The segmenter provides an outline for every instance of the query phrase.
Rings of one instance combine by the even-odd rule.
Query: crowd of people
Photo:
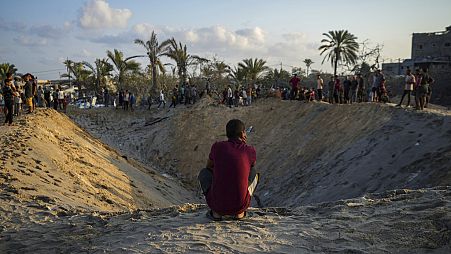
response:
[[[326,84],[321,75],[317,75],[315,87],[306,87],[296,73],[290,79],[288,88],[272,87],[268,93],[285,100],[316,101],[324,101],[333,104],[348,104],[364,102],[390,102],[386,85],[387,80],[381,70],[377,70],[365,80],[360,73],[344,77],[332,76]],[[50,87],[42,87],[37,85],[37,78],[28,73],[20,77],[15,77],[11,74],[7,74],[6,78],[3,82],[0,99],[6,119],[5,123],[12,123],[13,116],[18,116],[25,111],[32,113],[36,107],[52,107],[56,110],[66,110],[66,106],[72,101],[72,95],[64,92],[60,86]],[[401,107],[403,100],[407,99],[406,107],[411,107],[411,96],[415,96],[414,103],[415,109],[422,110],[428,107],[432,92],[431,85],[435,82],[426,69],[416,70],[414,75],[409,68],[405,75],[403,95],[397,106]],[[178,105],[193,105],[204,94],[214,94],[208,81],[204,91],[200,95],[196,86],[185,81],[181,86],[177,85],[169,91],[160,90],[156,100],[150,96],[141,102],[150,109],[152,105],[157,105],[157,108],[165,108],[169,98],[169,108],[174,108]],[[220,103],[230,107],[249,106],[258,98],[262,96],[261,85],[253,84],[249,84],[236,88],[229,85],[218,94]],[[111,95],[107,88],[103,88],[99,95],[104,103],[105,107],[112,105],[116,108],[120,108],[127,111],[134,111],[137,103],[137,96],[129,90],[121,90]]]
[[[38,107],[52,107],[56,110],[60,109],[65,111],[70,99],[70,95],[63,92],[59,86],[56,86],[53,90],[49,87],[38,86],[37,78],[32,75],[33,74],[28,73],[19,77],[13,77],[13,74],[8,73],[3,83],[0,95],[0,101],[3,106],[3,112],[5,115],[5,124],[12,125],[14,116],[18,116],[24,113],[32,113]]]
[[[317,75],[316,84],[316,88],[310,88],[301,85],[302,81],[295,73],[289,81],[290,88],[272,88],[270,93],[284,100],[316,101],[324,101],[333,104],[348,104],[364,102],[379,102],[386,103],[390,101],[386,84],[387,80],[381,70],[377,70],[371,74],[368,80],[364,79],[359,72],[355,75],[345,76],[341,78],[336,75],[331,77],[326,85],[320,74]],[[434,82],[426,68],[421,71],[418,68],[415,75],[412,74],[410,69],[407,69],[405,77],[404,91],[400,103],[396,106],[401,106],[403,100],[407,95],[407,107],[410,107],[411,94],[415,95],[415,109],[422,110],[427,107],[430,100],[432,91],[431,86]]]
[[[260,95],[261,89],[259,85],[247,85],[247,87],[243,87],[234,89],[233,90],[231,85],[228,85],[222,92],[222,97],[221,103],[226,105],[231,108],[232,107],[246,106],[250,106],[254,100],[256,100]]]
[[[422,69],[421,72],[418,68],[415,72],[415,75],[411,73],[411,69],[407,69],[405,77],[405,82],[404,91],[400,101],[396,106],[401,107],[404,99],[407,95],[407,102],[406,107],[410,107],[411,97],[412,93],[415,97],[415,109],[422,110],[428,107],[428,104],[431,98],[432,92],[432,84],[434,83],[434,79],[430,76],[427,69]]]

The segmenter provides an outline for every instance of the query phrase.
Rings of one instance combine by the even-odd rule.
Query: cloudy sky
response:
[[[383,58],[387,60],[401,58],[409,58],[411,37],[412,32],[429,32],[440,31],[451,25],[451,1],[447,0],[420,1],[380,0],[376,1],[354,0],[223,0],[121,0],[15,0],[2,2],[2,14],[0,18],[0,62],[14,63],[21,72],[33,72],[41,79],[54,79],[64,72],[63,61],[68,58],[75,61],[85,60],[91,62],[98,58],[106,58],[106,50],[120,49],[128,56],[143,54],[144,50],[132,42],[137,38],[147,40],[152,30],[156,31],[160,41],[173,37],[187,45],[190,53],[206,57],[216,57],[233,66],[243,58],[256,57],[265,59],[271,67],[280,66],[281,61],[286,69],[290,70],[292,66],[303,66],[302,61],[307,57],[314,61],[313,68],[326,71],[330,69],[330,63],[321,64],[322,58],[317,50],[323,33],[332,30],[347,29],[358,37],[359,41],[368,40],[375,44],[384,44]]]

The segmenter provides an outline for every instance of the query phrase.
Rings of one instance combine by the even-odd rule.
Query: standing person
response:
[[[33,81],[30,79],[32,78],[31,74],[28,73],[23,76],[23,77],[25,81],[24,89],[25,101],[28,108],[28,113],[32,113],[33,111]]]
[[[104,101],[105,107],[109,107],[110,101],[110,97],[108,88],[105,87],[104,92]]]
[[[59,89],[56,89],[53,93],[53,106],[54,110],[58,110],[58,104],[59,102],[58,97],[59,93]]]
[[[123,90],[120,90],[118,97],[119,107],[123,108],[124,109],[125,109],[124,104],[124,94]]]
[[[358,85],[358,81],[355,75],[353,77],[352,75],[351,86],[350,85],[351,93],[351,104],[357,102],[357,93]]]
[[[322,101],[323,88],[324,82],[320,75],[318,73],[317,78],[317,88],[318,100],[321,101]]]
[[[291,86],[291,89],[290,100],[295,100],[297,98],[299,90],[299,87],[301,80],[298,76],[297,78],[297,73],[294,73],[292,77],[289,82],[290,82]]]
[[[45,104],[44,91],[42,87],[43,86],[39,86],[37,91],[37,95],[38,101],[37,99],[38,105],[38,107],[45,107]]]
[[[420,84],[422,80],[422,74],[421,74],[419,69],[416,69],[415,73],[414,77],[415,76],[414,92],[415,98],[415,109],[419,110],[420,108],[420,99],[421,95],[420,88]]]
[[[192,105],[193,104],[195,104],[197,99],[198,94],[197,89],[195,85],[192,85],[191,90]]]
[[[405,79],[404,91],[400,101],[398,105],[397,103],[397,106],[401,107],[404,98],[407,94],[407,107],[410,107],[411,93],[413,89],[414,83],[415,85],[415,76],[411,74],[411,70],[409,69],[407,69]]]
[[[248,96],[246,91],[247,90],[243,88],[241,94],[241,96],[243,100],[243,105],[246,106],[248,105],[248,101],[247,100]]]
[[[358,87],[357,95],[358,99],[357,98],[358,102],[364,102],[365,100],[365,91],[364,80],[361,74],[360,73],[357,75]]]
[[[351,82],[348,77],[349,76],[345,76],[345,79],[343,83],[344,97],[344,104],[348,104],[350,101],[350,96],[349,96],[350,94]]]
[[[134,111],[134,106],[136,102],[136,98],[134,94],[132,93],[130,93],[130,100],[129,98],[130,102],[130,107],[131,111]]]
[[[328,83],[328,100],[330,104],[331,102],[331,105],[334,101],[334,91],[335,83],[334,76],[331,76],[331,79]]]
[[[16,91],[16,90],[13,84],[12,75],[11,73],[8,73],[4,83],[5,83],[2,88],[2,92],[5,105],[5,124],[11,125],[13,121],[13,115],[14,99]]]
[[[373,102],[377,101],[377,91],[378,85],[377,78],[378,74],[379,73],[375,72],[374,71],[373,76],[371,91],[371,101]]]
[[[59,87],[58,98],[59,109],[64,109],[65,98],[64,91],[60,88],[62,87]]]
[[[229,85],[227,89],[227,102],[229,107],[232,108],[233,102],[233,92],[230,85]]]
[[[18,82],[17,85],[14,85],[15,89],[15,94],[19,96],[14,96],[14,106],[13,113],[15,116],[19,116],[21,114],[22,110],[22,104],[23,102],[21,96],[22,90]]]
[[[185,99],[185,90],[186,86],[184,82],[180,88],[180,99],[179,103],[182,104]],[[186,103],[185,104],[186,106]]]
[[[256,155],[256,151],[254,147],[246,144],[247,140],[246,131],[244,123],[236,118],[228,122],[226,126],[226,133],[228,140],[214,143],[211,148],[206,167],[200,171],[198,178],[202,191],[205,196],[207,204],[211,210],[206,215],[213,220],[218,221],[222,220],[222,216],[231,216],[238,221],[246,217],[246,210],[250,207],[252,197],[259,181],[259,174],[255,171]]]
[[[338,75],[335,75],[334,90],[333,94],[334,96],[335,103],[341,103],[341,100],[338,99],[341,99],[340,93],[341,89],[341,85],[340,80],[338,77]]]
[[[184,94],[185,98],[185,105],[190,104],[191,104],[192,91],[189,85],[187,84],[185,87],[184,91],[185,95]]]
[[[234,106],[237,107],[239,106],[240,102],[240,93],[239,89],[235,89],[234,94]]]
[[[124,110],[128,111],[129,107],[130,94],[128,90],[125,90],[124,97]]]
[[[228,99],[227,95],[228,91],[228,88],[225,88],[222,92],[222,100],[221,104],[225,104],[228,103],[227,99]]]
[[[382,73],[380,69],[377,70],[376,81],[375,79],[376,83],[376,101],[379,102],[381,101],[382,91],[380,89],[381,87],[385,87],[383,83],[384,83],[385,79],[385,77],[383,73]]]
[[[45,107],[51,107],[51,102],[50,95],[51,97],[51,92],[49,88],[50,87],[45,87],[44,92]]]
[[[253,91],[252,86],[250,86],[248,87],[247,98],[247,103],[246,101],[247,106],[250,106],[252,102],[252,96],[256,94],[253,93],[254,89]]]
[[[159,99],[159,104],[157,108],[160,108],[161,104],[163,104],[163,107],[164,109],[166,104],[164,95],[163,90],[160,90]]]
[[[425,107],[427,107],[427,95],[429,88],[430,84],[431,84],[435,81],[429,76],[428,71],[426,68],[423,68],[422,71],[422,76],[421,78],[419,90],[420,90],[420,99],[419,97],[420,110],[424,110]]]
[[[37,77],[35,77],[31,76],[32,84],[32,95],[33,93],[32,102],[32,110],[33,112],[36,108],[37,102],[38,102],[37,89],[38,80]]]
[[[174,107],[175,109],[177,102],[178,89],[177,86],[172,90],[171,103],[169,107],[169,108]]]

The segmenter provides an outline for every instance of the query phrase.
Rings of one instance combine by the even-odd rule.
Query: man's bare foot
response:
[[[235,217],[236,219],[240,219],[244,218],[246,213],[244,212],[241,213],[236,215]]]

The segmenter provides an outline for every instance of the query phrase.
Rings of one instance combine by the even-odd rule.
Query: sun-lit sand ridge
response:
[[[451,219],[450,191],[451,145],[451,119],[448,111],[415,112],[383,105],[364,104],[351,105],[304,104],[266,100],[255,107],[231,109],[215,106],[210,100],[204,100],[193,108],[170,111],[126,113],[107,109],[68,112],[70,116],[91,134],[76,126],[65,116],[50,110],[42,110],[21,119],[11,128],[0,127],[2,149],[1,176],[1,217],[0,252],[120,252],[124,253],[193,252],[349,252],[424,252],[429,249],[439,253],[449,252]],[[212,142],[225,138],[224,125],[229,119],[237,117],[254,127],[248,141],[257,147],[258,167],[264,177],[258,193],[265,208],[251,208],[250,217],[244,221],[215,223],[205,218],[206,209],[196,191],[195,176],[204,163]]]

